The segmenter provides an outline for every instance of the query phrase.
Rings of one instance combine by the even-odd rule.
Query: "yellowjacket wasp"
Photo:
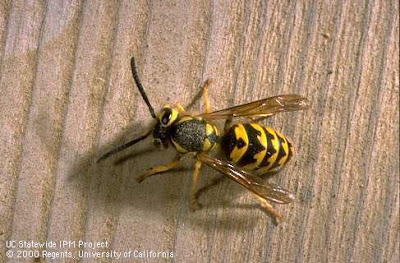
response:
[[[298,95],[281,95],[213,112],[210,111],[210,105],[208,97],[208,88],[211,80],[206,81],[203,88],[203,94],[205,101],[205,112],[197,115],[188,115],[180,104],[173,106],[165,105],[160,112],[156,115],[138,76],[133,56],[131,62],[131,67],[133,78],[142,97],[146,103],[152,116],[156,121],[156,125],[144,135],[114,149],[99,158],[98,162],[143,140],[152,133],[155,145],[163,145],[165,149],[171,143],[177,152],[176,156],[169,164],[156,166],[146,171],[136,179],[139,183],[148,177],[168,171],[178,166],[183,155],[192,153],[197,160],[194,168],[191,195],[192,208],[197,209],[199,206],[196,193],[198,174],[203,162],[251,191],[258,199],[264,208],[275,217],[276,222],[281,221],[281,216],[268,201],[283,204],[291,203],[295,197],[288,191],[275,184],[265,182],[259,177],[247,171],[260,170],[264,172],[277,171],[287,163],[293,154],[293,147],[287,138],[280,133],[268,127],[262,126],[256,123],[238,123],[230,126],[233,117],[268,117],[280,112],[286,112],[306,109],[309,105],[307,99]],[[222,136],[212,120],[225,119],[224,133]],[[227,161],[210,156],[210,152],[221,152],[225,154]]]

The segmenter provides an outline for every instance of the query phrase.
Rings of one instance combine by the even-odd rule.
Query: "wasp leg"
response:
[[[144,173],[136,178],[135,178],[138,183],[140,183],[147,178],[154,175],[169,171],[179,165],[181,156],[178,154],[177,154],[172,162],[168,163],[170,164],[156,166],[148,170]]]
[[[208,88],[210,84],[212,81],[212,79],[207,79],[204,84],[203,87],[203,95],[205,102],[205,109],[204,113],[210,113],[211,111],[210,107],[210,103],[208,95]]]
[[[276,211],[270,203],[269,203],[263,198],[257,195],[255,195],[259,200],[264,208],[266,209],[268,213],[272,214],[275,218],[276,223],[280,223],[282,220],[282,218],[278,211]]]
[[[202,162],[198,160],[197,159],[195,166],[195,168],[193,174],[193,180],[191,188],[191,197],[190,195],[191,201],[191,207],[193,211],[197,210],[201,208],[201,206],[198,202],[197,196],[196,192],[197,188],[198,175],[202,165]]]

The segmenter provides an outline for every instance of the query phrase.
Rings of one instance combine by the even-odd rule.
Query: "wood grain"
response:
[[[0,8],[0,167],[0,262],[78,262],[79,258],[16,258],[7,258],[5,241],[20,240],[43,242],[64,240],[107,241],[108,247],[94,251],[167,251],[174,254],[168,258],[84,258],[83,262],[345,262],[399,262],[399,39],[399,1],[181,1],[129,1],[71,0],[27,1],[1,1]],[[286,134],[296,146],[297,156],[280,174],[270,179],[295,193],[295,203],[276,207],[284,217],[284,222],[277,226],[262,210],[251,194],[226,179],[208,190],[199,198],[204,208],[193,213],[188,206],[193,162],[189,157],[183,168],[147,180],[139,185],[133,178],[153,165],[167,163],[174,154],[172,149],[164,151],[153,150],[151,139],[97,165],[97,158],[110,149],[144,133],[152,124],[151,117],[132,80],[129,65],[130,56],[136,56],[139,73],[152,104],[157,109],[168,103],[180,103],[193,112],[202,112],[204,105],[198,95],[205,80],[211,77],[210,99],[214,110],[280,94],[297,93],[308,97],[312,105],[308,111],[282,114],[260,122]],[[219,175],[211,169],[203,168],[199,186],[207,185]],[[57,246],[49,251],[67,251],[76,256],[80,250],[93,251],[87,248]]]

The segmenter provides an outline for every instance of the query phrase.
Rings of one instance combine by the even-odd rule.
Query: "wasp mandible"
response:
[[[270,172],[280,170],[291,158],[294,152],[292,144],[285,136],[269,127],[260,125],[254,122],[231,124],[233,118],[242,117],[252,118],[269,117],[277,113],[307,109],[309,105],[307,98],[294,94],[276,96],[237,106],[217,111],[211,112],[208,91],[211,80],[207,80],[203,87],[203,95],[205,102],[205,113],[194,115],[186,113],[183,107],[179,103],[173,106],[166,104],[157,115],[148,98],[137,72],[134,57],[131,58],[131,69],[134,81],[156,124],[147,133],[108,152],[98,159],[99,162],[143,140],[152,133],[155,145],[167,148],[171,143],[177,152],[175,158],[168,164],[155,166],[136,178],[139,183],[151,176],[169,171],[179,165],[183,156],[189,154],[194,155],[196,159],[191,190],[191,202],[193,210],[199,208],[196,192],[198,175],[203,163],[227,176],[227,177],[243,186],[254,194],[265,209],[275,217],[276,222],[281,222],[281,216],[268,201],[286,205],[294,200],[294,196],[287,190],[282,188],[278,185],[263,181],[259,176],[253,175],[250,171]],[[219,119],[225,119],[224,134],[220,133],[218,129],[212,122]],[[215,152],[222,152],[225,156],[225,160],[211,156]]]

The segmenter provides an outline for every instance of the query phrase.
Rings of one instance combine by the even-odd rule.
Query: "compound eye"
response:
[[[167,105],[161,110],[157,116],[158,120],[162,127],[168,127],[173,123],[179,118],[179,114],[177,110],[172,108],[171,108]]]
[[[172,113],[171,109],[165,109],[164,114],[162,116],[161,121],[162,125],[166,126],[169,122],[171,118],[172,114]]]

